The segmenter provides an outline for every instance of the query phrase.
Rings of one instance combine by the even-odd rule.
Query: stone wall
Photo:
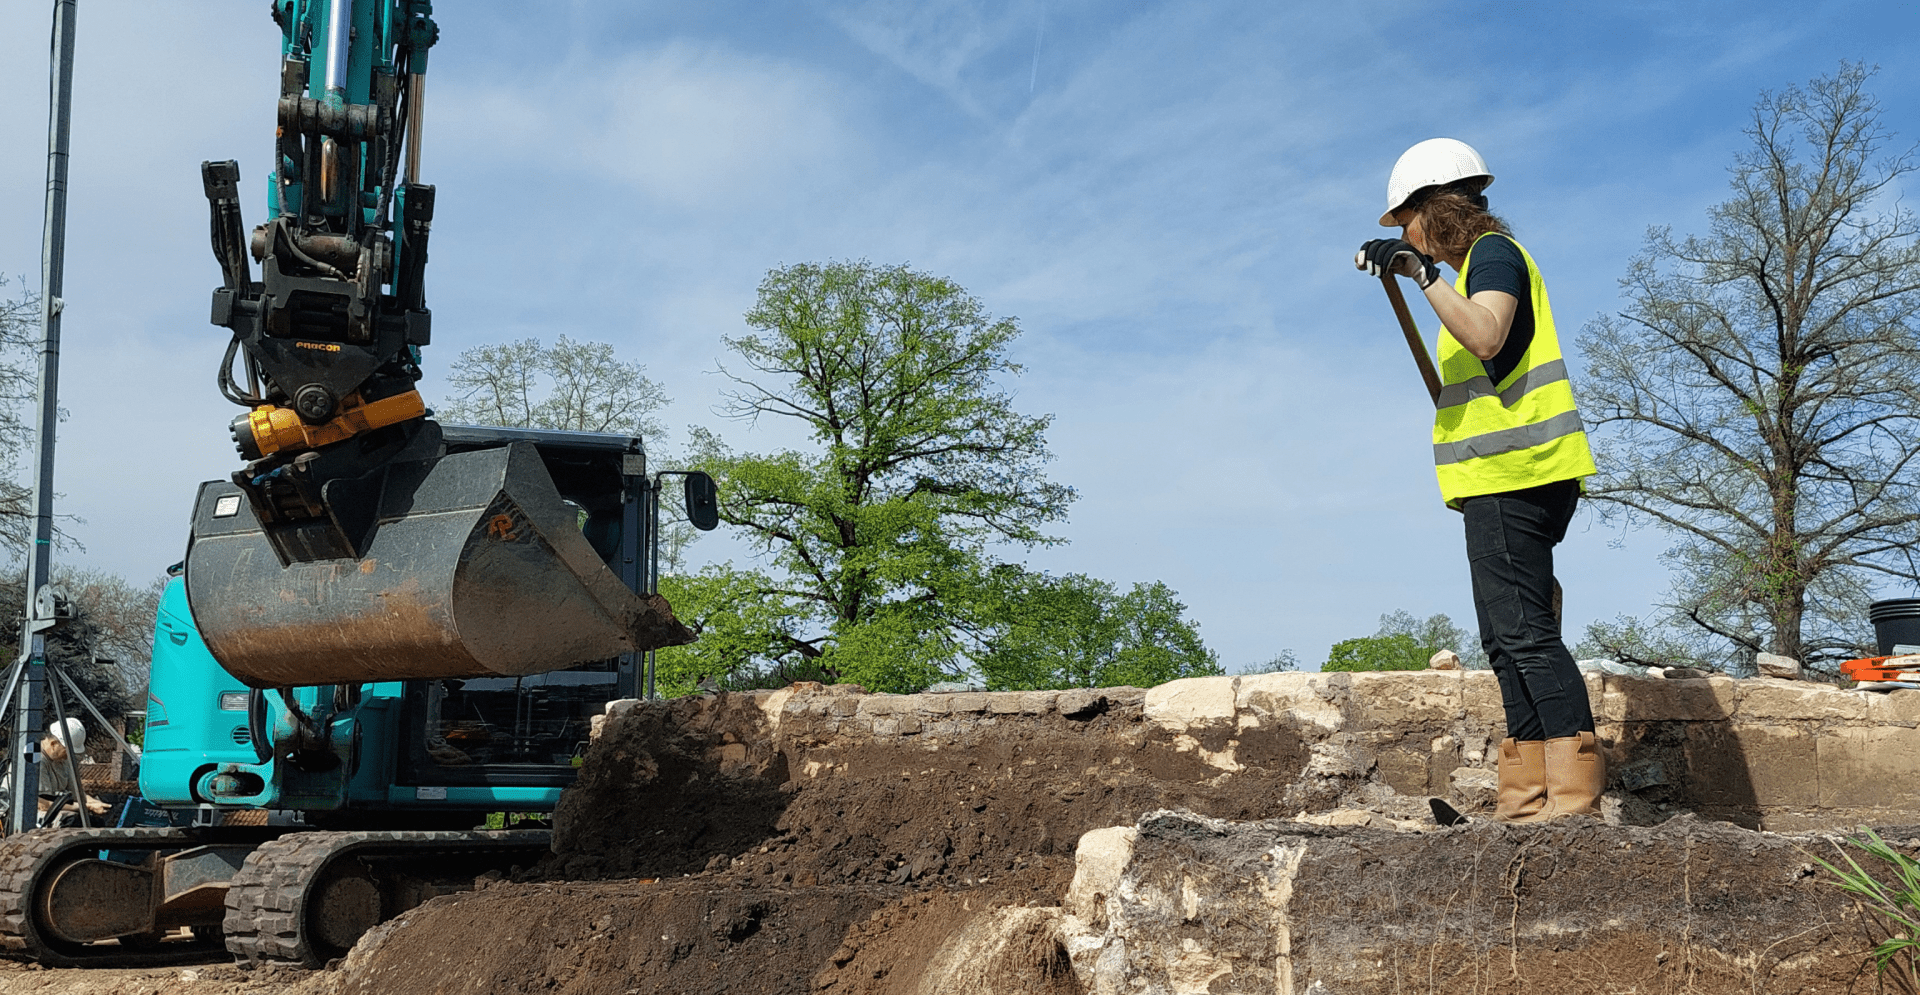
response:
[[[1451,797],[1469,812],[1490,805],[1495,751],[1505,726],[1496,680],[1484,670],[1373,673],[1288,673],[1180,680],[1145,691],[1134,689],[867,696],[815,687],[720,697],[702,711],[713,741],[702,748],[723,770],[764,770],[776,762],[791,763],[798,783],[844,771],[852,753],[871,761],[875,750],[907,756],[977,748],[1011,729],[1102,717],[1103,748],[1137,766],[1148,755],[1170,776],[1176,767],[1217,789],[1242,776],[1267,782],[1275,808],[1248,818],[1344,810],[1403,820],[1424,818],[1427,796]],[[1686,811],[1751,828],[1790,831],[1920,822],[1920,692],[1874,693],[1778,679],[1657,679],[1593,674],[1586,677],[1609,770],[1608,821],[1649,826]],[[659,706],[616,701],[605,722],[657,722]]]

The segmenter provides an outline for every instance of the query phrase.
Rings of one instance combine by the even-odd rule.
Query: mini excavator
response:
[[[706,530],[718,523],[713,480],[701,473],[650,473],[641,439],[615,435],[437,424],[415,387],[431,326],[423,283],[435,189],[418,181],[426,58],[438,35],[429,0],[271,0],[284,39],[276,138],[264,223],[245,228],[236,162],[202,164],[222,285],[213,294],[211,321],[232,333],[217,375],[222,394],[247,410],[230,427],[244,466],[197,492],[186,558],[167,587],[158,613],[140,784],[148,825],[86,826],[43,829],[0,840],[0,954],[56,966],[150,966],[227,950],[246,960],[321,964],[344,953],[365,930],[435,895],[470,888],[476,877],[534,862],[550,845],[546,831],[486,831],[517,813],[551,813],[582,758],[592,719],[610,699],[639,696],[648,652],[693,639],[655,591],[660,479],[681,476],[689,520]]]

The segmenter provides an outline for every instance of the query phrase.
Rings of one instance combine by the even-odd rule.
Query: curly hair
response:
[[[1488,210],[1486,199],[1475,190],[1456,184],[1435,190],[1413,205],[1422,220],[1426,240],[1440,258],[1464,256],[1477,238],[1484,233],[1494,232],[1511,237],[1513,233],[1506,221]]]

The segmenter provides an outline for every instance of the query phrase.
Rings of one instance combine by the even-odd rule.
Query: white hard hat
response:
[[[1413,195],[1424,189],[1474,178],[1484,178],[1481,189],[1490,184],[1494,178],[1480,154],[1466,143],[1451,138],[1434,138],[1417,143],[1406,151],[1395,163],[1388,182],[1386,212],[1380,217],[1379,225],[1394,227],[1393,213],[1405,205]]]
[[[63,722],[50,727],[50,734],[64,746],[76,753],[85,753],[86,731],[84,724],[78,718],[68,717]]]

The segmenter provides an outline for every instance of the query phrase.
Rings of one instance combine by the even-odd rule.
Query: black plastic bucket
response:
[[[1875,628],[1878,651],[1880,655],[1891,655],[1896,645],[1920,646],[1920,598],[1907,598],[1876,601],[1869,607],[1869,618]]]

